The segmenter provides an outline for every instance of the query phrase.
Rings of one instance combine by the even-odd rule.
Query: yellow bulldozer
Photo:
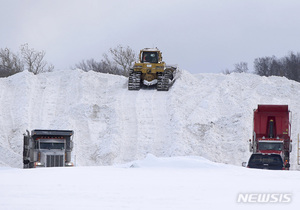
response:
[[[139,57],[139,61],[134,64],[133,68],[129,71],[128,90],[138,90],[143,86],[141,85],[148,86],[152,86],[156,85],[156,89],[159,91],[168,91],[170,87],[173,83],[175,79],[175,75],[177,70],[177,66],[166,65],[164,61],[162,61],[162,54],[160,50],[156,48],[145,48],[140,51]]]

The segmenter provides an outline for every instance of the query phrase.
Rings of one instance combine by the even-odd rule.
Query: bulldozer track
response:
[[[128,84],[128,90],[139,90],[141,87],[141,74],[138,72],[134,72],[129,75]]]

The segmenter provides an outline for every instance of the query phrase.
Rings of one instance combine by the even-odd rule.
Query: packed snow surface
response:
[[[257,104],[287,104],[292,112],[292,135],[294,150],[291,158],[292,168],[296,170],[297,136],[300,130],[299,118],[300,108],[300,84],[282,77],[262,77],[250,74],[205,74],[193,75],[186,71],[180,71],[176,81],[169,91],[163,92],[150,88],[133,91],[127,91],[127,78],[120,76],[75,70],[68,70],[34,75],[26,71],[7,78],[0,78],[0,166],[22,167],[22,149],[23,139],[22,135],[26,130],[41,129],[70,129],[75,131],[74,140],[73,161],[76,166],[90,166],[120,164],[135,160],[143,159],[149,153],[158,157],[181,156],[201,156],[215,162],[239,165],[249,159],[248,142],[252,135],[253,109],[257,108]]]
[[[0,202],[1,210],[36,210],[41,209],[50,210],[54,209],[61,210],[70,209],[74,210],[85,209],[93,209],[118,210],[122,209],[135,210],[139,209],[148,210],[176,210],[223,209],[236,210],[245,209],[254,210],[267,209],[278,210],[287,209],[291,210],[299,209],[300,180],[298,171],[273,171],[252,169],[212,162],[200,157],[177,157],[159,158],[148,154],[145,159],[140,160],[116,166],[98,166],[63,168],[46,168],[32,169],[0,168]],[[265,198],[256,203],[238,202],[239,195],[247,193],[270,195],[287,194],[290,198],[282,202]]]

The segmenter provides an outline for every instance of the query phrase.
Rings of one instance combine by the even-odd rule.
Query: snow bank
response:
[[[124,163],[145,158],[150,153],[158,157],[179,156],[201,156],[213,161],[238,165],[247,160],[250,154],[248,150],[248,140],[251,136],[252,130],[252,113],[258,104],[289,104],[289,109],[293,112],[292,135],[294,142],[294,150],[292,154],[292,167],[296,169],[296,137],[299,130],[298,110],[300,110],[300,84],[280,77],[261,77],[249,74],[204,74],[194,75],[182,70],[179,77],[168,92],[161,92],[151,89],[143,89],[139,91],[127,91],[127,78],[119,76],[76,70],[69,70],[35,75],[25,71],[8,78],[0,79],[0,145],[0,166],[22,167],[22,135],[26,129],[71,129],[75,131],[73,159],[77,166],[108,165],[119,163]]]

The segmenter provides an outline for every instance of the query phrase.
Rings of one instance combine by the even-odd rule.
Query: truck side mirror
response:
[[[249,150],[252,154],[253,151],[253,148],[251,143],[249,143]]]
[[[290,144],[289,151],[290,152],[292,152],[292,144]]]
[[[247,166],[247,162],[242,162],[242,166],[245,167]]]
[[[253,145],[251,141],[251,139],[249,139],[249,151],[252,152],[253,152]]]

